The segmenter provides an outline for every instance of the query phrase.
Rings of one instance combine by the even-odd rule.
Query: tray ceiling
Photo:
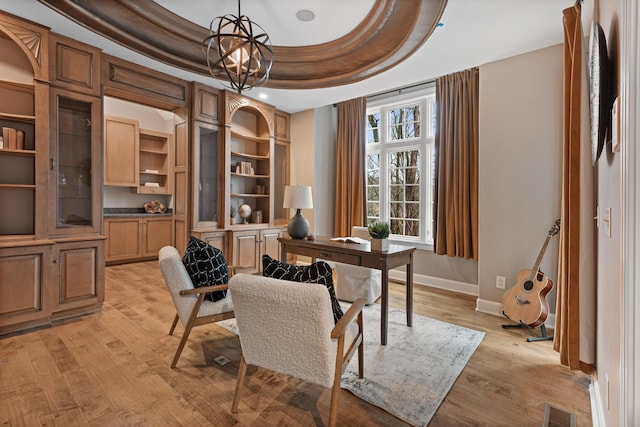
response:
[[[357,82],[376,75],[404,61],[424,44],[436,27],[444,11],[448,0],[376,0],[365,18],[346,34],[330,41],[314,45],[296,46],[273,46],[275,60],[266,87],[284,89],[305,89],[338,86]],[[209,29],[190,21],[152,1],[111,0],[107,1],[55,0],[38,0],[81,25],[120,44],[161,62],[204,75],[209,75],[202,47],[202,41],[208,34]],[[233,12],[225,11],[219,15]]]

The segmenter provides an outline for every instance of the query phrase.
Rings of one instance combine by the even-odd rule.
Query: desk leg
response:
[[[281,245],[281,261],[286,263],[287,261],[287,254],[286,247],[282,242]]]
[[[387,268],[382,271],[382,287],[381,310],[381,345],[387,345],[388,314],[388,277],[389,273]]]
[[[406,304],[407,320],[407,324],[410,328],[412,326],[413,306],[413,252],[410,256],[410,261],[406,267]]]

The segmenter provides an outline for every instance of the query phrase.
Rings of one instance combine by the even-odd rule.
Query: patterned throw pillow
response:
[[[323,284],[327,287],[331,300],[334,320],[335,324],[343,315],[343,313],[335,293],[332,276],[332,270],[329,264],[323,261],[319,261],[307,266],[299,266],[281,262],[267,255],[263,255],[262,263],[263,265],[263,276],[279,279],[298,282]]]
[[[225,258],[220,250],[209,245],[205,242],[191,235],[183,258],[183,263],[192,281],[195,288],[221,284],[227,284],[229,280],[229,273],[227,264]],[[217,301],[225,298],[227,294],[227,290],[223,291],[210,292],[205,295],[205,299],[212,301]]]

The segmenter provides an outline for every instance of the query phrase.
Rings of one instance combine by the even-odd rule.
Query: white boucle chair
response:
[[[365,299],[357,299],[338,322],[334,324],[329,292],[324,285],[294,282],[237,273],[229,282],[230,293],[233,299],[242,350],[242,354],[231,412],[237,412],[242,386],[245,379],[247,365],[254,365],[291,376],[332,389],[329,422],[329,426],[336,425],[338,397],[342,372],[357,349],[359,366],[359,377],[364,378],[364,353],[362,311]]]
[[[376,269],[340,263],[335,263],[336,276],[335,291],[338,299],[344,301],[353,301],[358,298],[365,298],[367,305],[372,304],[380,297],[382,289],[382,280],[381,271]],[[371,239],[367,227],[354,226],[352,228],[351,237],[357,237],[369,240]]]
[[[203,299],[207,292],[227,290],[229,285],[218,285],[195,288],[178,252],[173,246],[165,246],[159,250],[159,263],[161,271],[174,303],[177,312],[168,335],[172,335],[179,319],[184,327],[184,331],[170,368],[175,368],[192,328],[199,325],[216,322],[235,317],[233,304],[229,293],[225,299],[214,302]],[[232,267],[230,267],[230,275]]]

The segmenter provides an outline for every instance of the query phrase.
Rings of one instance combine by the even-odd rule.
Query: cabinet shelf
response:
[[[236,139],[243,140],[248,142],[263,143],[267,143],[271,142],[269,137],[261,137],[246,135],[240,133],[233,130],[231,130],[231,137]]]
[[[4,184],[0,183],[0,188],[20,189],[35,189],[37,185],[33,184]]]
[[[140,171],[140,175],[144,175],[161,176],[166,176],[169,175],[165,172],[160,171],[156,172],[144,171]]]
[[[18,121],[32,124],[35,123],[35,116],[31,115],[17,114],[8,113],[4,112],[0,112],[0,119],[2,119]]]
[[[34,156],[35,154],[35,150],[25,150],[13,149],[9,149],[3,148],[5,149],[0,149],[0,155],[4,155],[5,154],[9,155],[28,156]]]
[[[32,83],[25,83],[6,80],[0,80],[0,88],[7,89],[16,90],[22,92],[33,94],[35,90],[35,85]]]
[[[246,193],[231,193],[231,197],[242,197],[261,198],[266,198],[270,197],[269,194],[264,194]]]
[[[144,153],[161,155],[166,156],[167,154],[166,150],[154,149],[144,148],[140,148],[140,152],[144,152]]]
[[[269,159],[269,155],[260,155],[244,153],[233,151],[231,151],[231,156],[257,160],[267,160]]]
[[[271,176],[267,175],[253,174],[245,174],[233,172],[231,172],[231,175],[234,176],[247,178],[262,179],[267,179]]]

